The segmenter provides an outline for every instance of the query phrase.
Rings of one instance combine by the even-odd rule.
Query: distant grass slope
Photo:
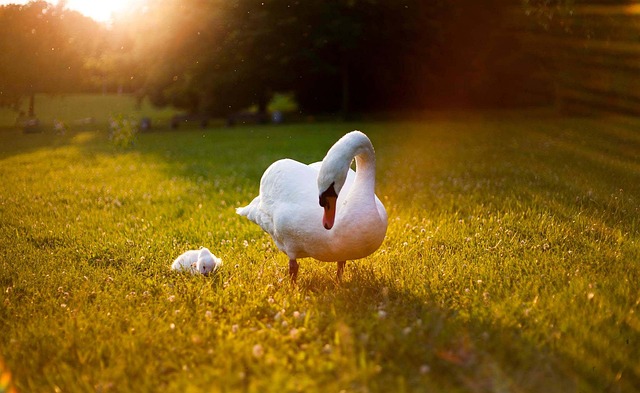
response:
[[[638,122],[633,120],[539,119],[520,116],[495,118],[439,118],[419,122],[311,124],[142,134],[132,150],[115,150],[100,132],[78,132],[62,136],[0,132],[0,357],[19,391],[238,391],[261,392],[303,391],[546,392],[633,392],[640,384],[640,175]],[[391,217],[386,241],[372,257],[348,263],[343,284],[334,282],[336,265],[302,259],[298,288],[288,284],[287,259],[258,227],[234,213],[234,207],[248,203],[257,193],[260,176],[269,163],[286,156],[306,162],[318,161],[339,136],[356,127],[367,133],[375,144],[378,165],[377,190]],[[226,263],[215,277],[192,277],[169,272],[170,261],[183,251],[206,245]]]
[[[139,119],[146,117],[152,119],[152,125],[158,125],[162,127],[167,127],[172,116],[182,111],[170,107],[164,108],[156,108],[145,99],[138,108],[135,96],[110,94],[106,95],[96,94],[49,95],[43,94],[37,94],[35,100],[35,110],[37,118],[47,127],[51,127],[56,119],[72,126],[82,119],[93,118],[96,124],[102,126],[106,125],[110,117],[120,115],[126,115]],[[291,94],[276,93],[268,107],[269,111],[291,112],[296,110],[297,106]],[[17,116],[16,112],[7,108],[0,108],[0,128],[14,127]],[[28,111],[28,100],[24,99],[22,109],[26,114]],[[257,107],[251,107],[250,110],[257,110]]]
[[[102,126],[107,124],[109,117],[121,114],[133,116],[137,118],[148,117],[155,123],[166,125],[176,110],[171,108],[159,109],[152,106],[148,101],[144,100],[141,106],[137,107],[135,98],[128,95],[118,95],[112,94],[106,95],[94,94],[51,95],[37,94],[35,100],[35,113],[42,124],[50,127],[55,120],[63,121],[69,125],[73,125],[80,119],[93,118],[97,124]],[[17,115],[14,111],[2,107],[0,111],[0,127],[10,127],[14,125]],[[22,106],[24,112],[28,112],[28,100],[25,99]]]

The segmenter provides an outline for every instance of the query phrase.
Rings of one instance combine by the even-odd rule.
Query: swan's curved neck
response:
[[[352,191],[359,192],[365,192],[363,193],[374,195],[375,191],[375,179],[376,165],[373,147],[369,143],[369,148],[362,149],[355,154],[356,168],[356,177]]]
[[[345,181],[350,165],[355,157],[356,163],[356,179],[351,191],[374,195],[375,181],[375,155],[373,145],[366,135],[358,131],[354,131],[347,134],[335,143],[329,151],[323,161],[318,180],[318,185],[321,192],[325,190],[330,184],[335,183],[336,192],[339,193]]]

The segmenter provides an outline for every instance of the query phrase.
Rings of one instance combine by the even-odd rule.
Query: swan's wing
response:
[[[317,191],[316,181],[318,172],[314,167],[289,159],[284,159],[275,162],[266,170],[261,179],[260,186],[260,193],[248,206],[236,209],[237,213],[246,217],[257,224],[275,240],[277,246],[281,249],[283,245],[280,232],[287,224],[289,220],[304,214],[304,207],[313,204],[317,204]]]

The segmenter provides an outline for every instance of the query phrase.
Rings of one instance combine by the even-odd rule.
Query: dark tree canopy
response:
[[[513,39],[502,27],[509,17],[505,11],[523,3],[506,0],[475,1],[371,0],[262,0],[149,0],[116,19],[109,29],[65,8],[40,1],[21,6],[12,5],[0,7],[0,103],[14,105],[23,96],[36,92],[64,93],[92,87],[106,91],[114,88],[150,99],[155,105],[171,105],[191,112],[225,115],[254,105],[262,112],[275,92],[292,92],[304,113],[331,112],[346,115],[351,112],[386,111],[442,106],[479,105],[500,105],[517,101],[517,95],[531,67]],[[532,0],[523,7],[537,7]]]
[[[36,92],[59,93],[81,90],[88,80],[85,65],[86,57],[96,50],[96,38],[100,29],[98,24],[76,12],[41,1],[20,5],[9,5],[0,7],[0,83],[0,105],[18,108],[21,99]]]
[[[390,0],[330,1],[312,0],[296,2],[277,0],[268,1],[166,0],[137,15],[130,15],[127,24],[136,19],[135,27],[128,30],[136,42],[130,53],[141,72],[141,92],[158,104],[170,104],[190,110],[221,114],[254,104],[263,109],[275,91],[292,91],[303,110],[315,112],[386,109],[418,104],[422,83],[414,81],[428,79],[428,57],[434,45],[424,43],[438,35],[439,25],[432,22],[447,9],[437,2],[427,5],[417,0],[399,2]]]
[[[166,0],[143,16],[145,29],[137,31],[138,57],[135,63],[146,65],[142,91],[158,104],[172,104],[189,110],[223,114],[256,104],[262,111],[273,93],[279,91],[293,92],[302,110],[308,112],[384,111],[431,106],[470,105],[500,105],[512,102],[528,72],[526,62],[514,41],[502,29],[506,1],[494,0],[480,3],[468,0],[458,2],[409,0],[401,2],[394,0],[342,0],[270,1]]]

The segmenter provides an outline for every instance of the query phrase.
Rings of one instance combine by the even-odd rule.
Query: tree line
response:
[[[105,26],[64,7],[64,3],[53,5],[43,1],[0,7],[0,105],[17,107],[21,101],[35,93],[67,93],[81,91],[112,91],[116,88],[159,105],[171,105],[193,113],[225,115],[254,105],[262,112],[275,92],[291,92],[304,113],[332,112],[346,115],[353,112],[390,111],[430,107],[476,105],[505,105],[517,102],[518,91],[532,65],[501,27],[506,18],[502,0],[477,1],[367,0],[263,0],[165,0],[143,2]]]

